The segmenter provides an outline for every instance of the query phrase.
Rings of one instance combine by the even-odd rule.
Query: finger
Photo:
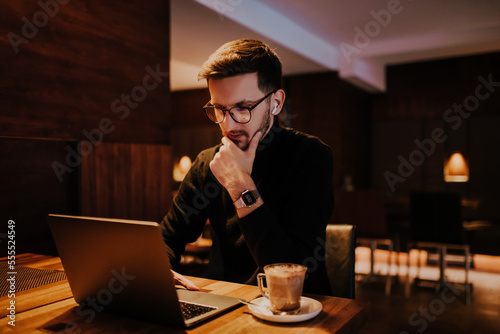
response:
[[[189,290],[201,291],[200,290],[200,288],[193,283],[193,282],[188,279],[184,277],[183,276],[182,282],[181,284],[187,288]]]
[[[190,290],[192,290],[199,291],[200,289],[191,281],[180,274],[172,270],[171,271],[173,275],[174,281],[185,287]]]
[[[222,140],[222,144],[219,149],[219,152],[223,152],[227,149],[230,149],[233,144],[234,146],[234,143],[226,137],[223,137]]]
[[[232,140],[227,137],[223,137],[223,145],[222,147],[230,149],[237,148],[238,148],[237,144],[235,144]]]

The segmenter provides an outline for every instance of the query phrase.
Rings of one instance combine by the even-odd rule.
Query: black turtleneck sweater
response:
[[[227,191],[218,182],[210,170],[209,164],[221,145],[202,151],[198,156],[184,180],[170,210],[163,220],[161,225],[167,252],[174,267],[178,263],[187,243],[196,241],[208,219],[215,232],[220,250],[223,273],[217,278],[239,283],[256,284],[256,276],[266,264],[287,262],[302,264],[308,267],[304,289],[304,293],[331,294],[325,267],[325,230],[333,209],[334,202],[332,185],[333,165],[331,149],[317,138],[294,130],[279,127],[277,117],[271,130],[258,146],[251,176],[265,204],[239,220],[232,200]]]

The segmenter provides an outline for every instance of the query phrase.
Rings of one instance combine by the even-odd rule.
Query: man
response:
[[[199,77],[207,80],[211,100],[203,107],[209,119],[219,125],[223,135],[222,143],[200,153],[181,185],[171,209],[162,222],[162,230],[167,251],[172,262],[177,263],[187,243],[197,240],[208,218],[218,240],[223,268],[222,279],[240,283],[255,284],[257,275],[266,264],[288,262],[306,265],[308,269],[303,292],[326,294],[330,293],[324,260],[325,250],[325,229],[333,209],[332,173],[333,167],[331,149],[317,138],[293,130],[280,127],[277,116],[282,110],[286,95],[281,86],[282,72],[280,59],[268,46],[257,40],[237,40],[225,44],[215,51],[203,65]],[[192,290],[197,287],[174,271],[174,279]]]

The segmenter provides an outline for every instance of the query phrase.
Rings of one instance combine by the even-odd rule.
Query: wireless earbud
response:
[[[274,115],[277,109],[278,105],[278,104],[279,103],[275,102],[273,111],[272,112],[273,116]]]

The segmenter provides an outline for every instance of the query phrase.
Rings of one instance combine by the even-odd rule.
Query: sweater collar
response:
[[[274,151],[274,147],[276,147],[281,140],[283,133],[285,129],[279,125],[279,120],[277,116],[274,116],[274,120],[273,125],[267,135],[262,139],[257,148],[256,155],[256,160],[264,158],[270,154]]]

